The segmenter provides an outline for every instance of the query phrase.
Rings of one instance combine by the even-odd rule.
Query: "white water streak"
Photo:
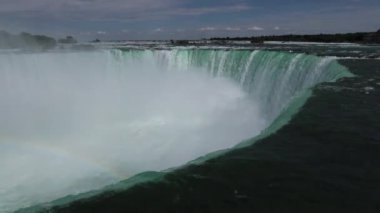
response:
[[[240,84],[243,85],[245,84],[246,77],[250,70],[250,67],[255,56],[259,51],[256,50],[256,51],[251,52],[246,64],[244,68],[244,71],[242,75],[241,76]]]

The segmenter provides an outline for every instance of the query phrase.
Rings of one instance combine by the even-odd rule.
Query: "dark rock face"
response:
[[[91,198],[77,201],[67,206],[59,206],[52,209],[41,209],[42,212],[166,212],[298,212],[380,212],[380,206],[380,100],[380,60],[343,60],[339,62],[347,67],[358,77],[342,79],[337,82],[320,84],[314,90],[314,94],[291,122],[274,134],[249,147],[232,151],[220,157],[208,161],[201,165],[188,166],[165,175],[161,181],[144,183],[123,191],[110,191]]]

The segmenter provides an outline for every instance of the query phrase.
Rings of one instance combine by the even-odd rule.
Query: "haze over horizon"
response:
[[[123,39],[133,40],[138,39],[196,39],[213,37],[238,36],[275,35],[282,34],[291,34],[342,33],[364,31],[377,31],[380,27],[380,0],[337,0],[333,1],[323,0],[222,0],[218,1],[208,0],[75,0],[58,0],[54,1],[48,0],[2,0],[0,11],[0,29],[16,33],[24,31],[34,33],[45,34],[56,37],[63,37],[67,35],[72,35],[82,40],[89,40],[97,38],[104,40]]]

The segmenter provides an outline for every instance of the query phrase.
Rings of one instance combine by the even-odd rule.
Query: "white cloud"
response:
[[[375,3],[371,3],[379,0],[348,0],[330,1],[334,3],[323,4],[307,11],[297,9],[285,10],[279,14],[274,11],[266,11],[263,2],[250,0],[220,1],[208,0],[206,4],[197,4],[200,0],[0,0],[0,28],[9,31],[17,33],[23,31],[53,35],[63,32],[63,34],[79,34],[83,38],[99,36],[97,30],[107,31],[105,36],[112,38],[129,34],[137,35],[137,31],[142,33],[136,38],[174,38],[176,34],[182,38],[198,38],[205,37],[205,31],[225,36],[232,34],[244,36],[250,32],[263,34],[272,32],[279,33],[291,31],[298,33],[328,33],[362,31],[371,31],[379,29],[380,7]],[[165,30],[161,33],[154,33],[156,26]],[[351,3],[357,1],[361,3]],[[131,31],[122,31],[126,29]],[[181,29],[185,29],[184,33]]]
[[[102,20],[111,17],[116,20],[131,19],[146,17],[154,18],[181,15],[181,16],[192,15],[201,15],[213,13],[229,13],[245,11],[253,9],[251,6],[244,4],[237,4],[221,6],[199,7],[185,7],[183,1],[177,0],[94,0],[1,0],[0,13],[19,12],[32,12],[34,16],[43,15],[49,15],[54,17],[71,18],[69,17],[90,20],[98,18]]]
[[[191,8],[179,8],[174,10],[168,13],[175,15],[201,15],[213,13],[229,13],[245,11],[253,9],[253,7],[242,4],[237,4],[239,5],[222,6],[214,7]]]
[[[78,35],[85,35],[86,36],[91,35],[94,33],[92,32],[78,32]]]
[[[161,1],[153,0],[53,0],[55,1],[49,0],[2,0],[1,5],[0,11],[6,11],[10,12],[15,11],[33,11],[37,10],[42,11],[47,9],[57,11],[107,11],[128,10],[132,11],[137,9],[142,10],[146,9],[147,10],[153,9],[164,8],[171,5],[176,5],[177,0],[159,0]]]
[[[202,31],[214,31],[217,29],[214,27],[202,27],[204,28],[200,28],[197,30]]]
[[[238,31],[242,30],[238,27],[228,27],[224,29],[227,31]]]
[[[257,31],[261,31],[265,30],[261,27],[255,26],[251,27],[249,27],[248,30]]]
[[[97,34],[102,35],[104,35],[108,33],[104,31],[103,31],[98,31]]]

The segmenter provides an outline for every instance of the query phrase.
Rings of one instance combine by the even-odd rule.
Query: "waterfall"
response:
[[[299,53],[300,54],[273,51],[223,50],[176,49],[172,50],[135,50],[124,52],[126,58],[136,57],[137,55],[145,60],[156,61],[157,65],[165,66],[165,69],[173,71],[178,70],[193,70],[194,67],[200,68],[204,71],[215,77],[226,77],[234,80],[239,83],[242,88],[250,94],[252,99],[259,105],[261,112],[269,122],[273,121],[297,94],[322,82],[331,82],[343,77],[347,77],[352,75],[344,67],[337,63],[334,57],[321,57]]]
[[[161,170],[181,165],[198,157],[217,150],[233,147],[241,141],[258,135],[286,108],[297,95],[320,82],[333,81],[350,74],[332,58],[282,52],[235,50],[172,49],[168,50],[105,50],[89,52],[11,53],[0,54],[0,212],[6,212],[56,199],[63,196],[85,192],[111,184],[148,170]]]

